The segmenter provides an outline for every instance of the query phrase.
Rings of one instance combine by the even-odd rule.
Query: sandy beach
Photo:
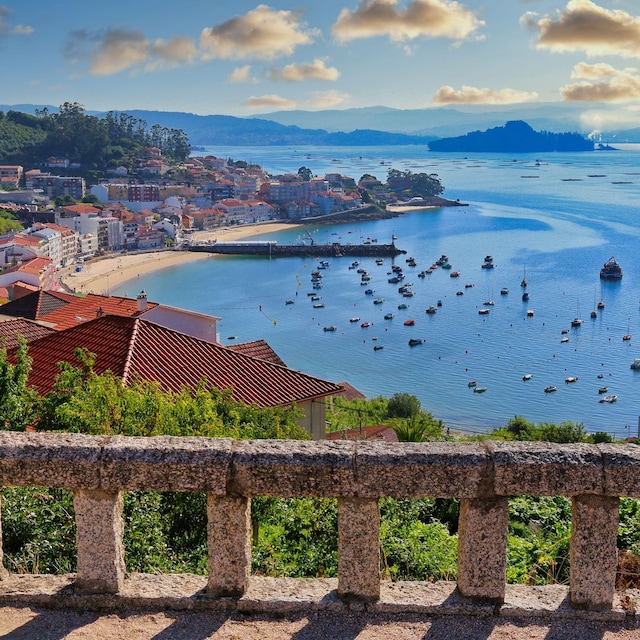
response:
[[[120,253],[88,261],[81,265],[81,270],[77,272],[77,266],[73,265],[59,270],[57,279],[70,290],[79,293],[89,293],[109,295],[111,290],[148,273],[188,262],[214,258],[215,254],[173,250],[157,250],[155,251],[124,254]],[[290,223],[270,222],[221,228],[209,231],[194,232],[190,238],[196,241],[216,240],[220,242],[231,242],[258,237],[262,234],[286,230],[298,226]]]

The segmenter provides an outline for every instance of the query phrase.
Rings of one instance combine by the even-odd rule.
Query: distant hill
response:
[[[430,143],[429,147],[431,151],[445,152],[498,152],[511,153],[536,152],[589,151],[593,151],[594,143],[578,133],[562,133],[536,132],[528,123],[521,121],[509,121],[502,127],[496,127],[483,132],[473,131],[463,136],[439,139]]]
[[[503,125],[505,121],[518,120],[525,121],[536,130],[559,133],[569,131],[588,134],[581,119],[585,107],[578,103],[528,103],[509,105],[461,105],[404,110],[382,106],[314,111],[297,110],[272,112],[256,117],[243,118],[226,115],[197,115],[192,113],[126,109],[120,111],[144,120],[151,126],[155,124],[184,131],[193,145],[310,145],[425,144],[436,138],[460,136],[470,131],[483,130]],[[623,130],[601,131],[601,140],[608,142],[640,142],[640,128]],[[23,105],[0,105],[0,110],[14,110],[32,114],[44,105]],[[105,112],[86,110],[88,114],[104,117]],[[613,109],[612,105],[599,105],[599,110]],[[56,111],[57,107],[49,106],[49,111]]]

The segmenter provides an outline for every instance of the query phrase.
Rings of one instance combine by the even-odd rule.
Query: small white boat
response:
[[[524,374],[522,377],[523,381],[527,381],[532,379],[532,374]]]
[[[544,392],[547,393],[552,393],[556,391],[557,391],[557,387],[552,385],[553,386],[548,386],[544,388]]]
[[[490,309],[485,307],[478,310],[478,314],[481,315],[486,315],[490,313]]]
[[[603,397],[598,401],[601,403],[613,403],[617,401],[617,395],[613,394],[609,395],[607,395]]]
[[[635,358],[629,367],[633,370],[640,370],[640,358]]]
[[[359,317],[353,317],[349,319],[349,322],[354,323],[361,321]]]
[[[577,382],[579,378],[577,377],[579,376],[569,376],[565,378],[565,384],[569,384]]]
[[[487,388],[486,386],[475,386],[473,389],[474,393],[482,393],[486,392]]]
[[[532,309],[528,309],[526,313],[527,317],[533,317],[534,315],[534,310]]]

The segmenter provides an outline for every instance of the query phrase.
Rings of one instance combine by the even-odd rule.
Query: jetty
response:
[[[367,243],[363,244],[343,244],[339,243],[319,244],[280,244],[276,241],[246,241],[229,243],[218,242],[201,244],[195,243],[188,245],[188,251],[203,252],[230,255],[243,255],[277,257],[289,257],[293,256],[308,257],[339,257],[343,256],[366,257],[381,257],[396,256],[407,252],[398,248],[394,243],[388,244]]]

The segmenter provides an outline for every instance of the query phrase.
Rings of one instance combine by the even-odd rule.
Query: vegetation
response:
[[[17,219],[11,212],[4,210],[0,210],[0,235],[15,231],[20,231],[23,227]]]
[[[84,107],[77,103],[67,102],[60,106],[58,112],[51,112],[46,108],[37,111],[34,116],[18,112],[10,111],[5,114],[0,112],[0,163],[38,164],[49,156],[66,157],[71,163],[80,165],[81,172],[93,170],[103,171],[108,168],[123,165],[134,170],[142,147],[157,146],[168,160],[178,162],[188,158],[190,151],[190,143],[185,133],[178,129],[170,129],[156,125],[148,127],[146,122],[120,112],[109,112],[102,118],[86,114]]]
[[[439,196],[443,193],[445,189],[441,182],[440,178],[436,174],[416,173],[406,170],[388,169],[387,183],[390,190],[400,192],[409,197],[418,197],[427,198]]]
[[[27,386],[31,364],[26,343],[22,340],[11,363],[4,349],[0,351],[0,429],[22,430],[34,424],[40,429],[96,434],[150,435],[173,434],[244,438],[298,438],[307,436],[295,424],[296,409],[260,409],[235,402],[227,392],[208,392],[203,385],[176,393],[162,391],[156,384],[137,380],[127,388],[112,374],[96,375],[94,355],[78,349],[78,365],[62,364],[55,388],[42,398]],[[252,500],[253,548],[253,571],[262,575],[302,577],[337,575],[337,504],[335,499],[294,499],[256,498]],[[205,573],[207,563],[206,496],[202,493],[127,492],[124,503],[126,564],[129,571]],[[385,499],[380,500],[382,576],[394,580],[426,580],[455,579],[457,569],[458,501],[441,499]],[[70,573],[76,568],[75,523],[71,491],[33,487],[2,489],[2,527],[5,565],[13,572]],[[522,497],[510,500],[507,582],[528,584],[567,583],[569,567],[570,501],[561,497]],[[389,398],[348,401],[336,397],[329,413],[333,429],[373,424],[392,424],[399,433],[421,423],[429,425],[424,437],[443,438],[443,425],[422,409],[416,397],[401,393]],[[571,423],[533,425],[517,415],[504,428],[494,431],[490,437],[517,440],[545,439],[556,442],[590,441],[581,424]],[[625,584],[629,586],[640,549],[640,500],[622,499],[618,544],[630,573]]]

